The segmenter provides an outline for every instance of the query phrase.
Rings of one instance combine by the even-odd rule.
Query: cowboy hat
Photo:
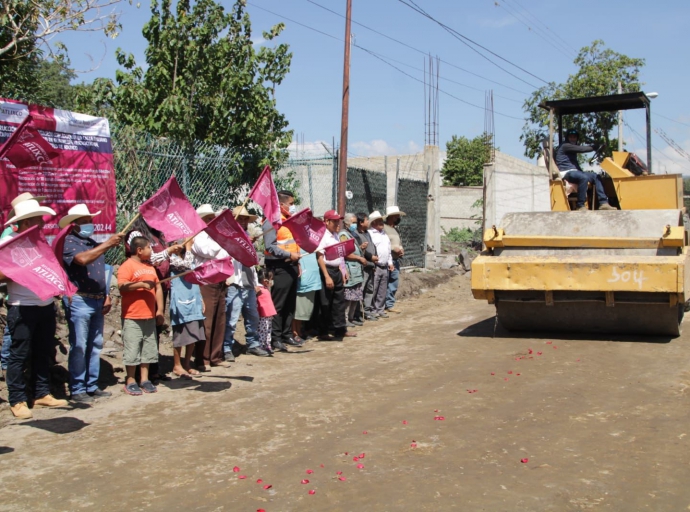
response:
[[[202,218],[203,218],[209,215],[216,215],[216,213],[213,209],[212,205],[210,204],[202,204],[196,209],[196,213]]]
[[[253,222],[257,220],[258,216],[250,214],[247,209],[243,206],[239,206],[234,208],[232,213],[236,218],[241,217],[247,217],[249,218],[249,222]]]
[[[48,207],[39,206],[38,200],[30,199],[17,203],[14,209],[15,211],[15,215],[7,221],[5,222],[5,226],[16,223],[22,220],[38,216],[49,215],[53,216],[57,214],[55,211]]]
[[[89,217],[93,218],[101,213],[101,210],[94,213],[90,213],[87,206],[84,204],[78,204],[69,209],[68,214],[61,219],[58,224],[60,228],[63,228],[69,224],[82,217]]]
[[[389,216],[393,215],[406,216],[405,212],[400,211],[398,206],[389,206],[391,207],[387,207],[385,216],[386,218]]]
[[[378,210],[376,210],[369,215],[369,221],[372,222],[379,219],[383,219],[384,218]]]
[[[33,199],[39,202],[43,202],[46,198],[46,196],[33,196],[30,192],[26,192],[19,195],[14,199],[11,202],[12,209],[8,213],[8,218],[15,216],[14,207],[20,202]]]

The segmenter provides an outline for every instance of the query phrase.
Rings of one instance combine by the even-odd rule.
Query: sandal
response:
[[[135,381],[131,383],[124,386],[123,391],[127,394],[133,396],[138,396],[142,395],[142,390]]]
[[[142,391],[147,394],[156,393],[158,389],[154,386],[150,380],[145,381],[141,382],[140,386]]]
[[[174,372],[173,373],[180,379],[187,380],[191,380],[192,378],[191,374],[187,372],[179,374]]]
[[[200,373],[200,372],[195,369],[189,369],[187,373],[193,377],[195,377],[199,378],[204,376]]]

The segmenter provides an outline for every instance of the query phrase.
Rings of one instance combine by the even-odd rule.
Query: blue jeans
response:
[[[397,260],[393,260],[394,270],[389,272],[387,292],[385,306],[386,309],[390,309],[394,307],[396,299],[395,296],[397,292],[399,284],[400,265],[400,261],[398,258]]]
[[[258,333],[260,318],[258,312],[256,293],[253,288],[241,288],[232,284],[227,290],[226,301],[226,325],[223,349],[224,353],[232,352],[232,346],[235,342],[234,337],[238,320],[241,312],[244,320],[246,334],[245,336],[247,349],[258,347],[260,345]]]
[[[588,183],[592,184],[595,190],[598,205],[608,204],[608,198],[606,195],[601,179],[596,173],[579,171],[580,170],[571,170],[566,173],[563,178],[564,180],[577,185],[577,208],[584,206],[587,198]]]
[[[68,297],[63,297],[63,303],[68,324],[70,349],[68,359],[68,368],[70,375],[70,390],[73,395],[87,392],[91,393],[98,389],[98,381],[100,369],[100,356],[103,346],[104,315],[102,313],[104,299],[95,299],[74,295],[70,303]]]
[[[1,366],[2,370],[7,370],[11,343],[11,338],[9,330],[9,325],[6,325],[4,329],[2,341],[2,348],[0,354]]]

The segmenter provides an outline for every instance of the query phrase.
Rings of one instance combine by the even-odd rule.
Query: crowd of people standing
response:
[[[234,273],[222,283],[198,285],[178,277],[208,261],[230,258],[229,254],[204,231],[189,240],[167,241],[164,235],[139,218],[128,232],[115,234],[102,243],[95,242],[93,218],[101,212],[91,212],[85,204],[77,204],[58,222],[61,228],[73,226],[64,240],[61,264],[78,293],[61,299],[69,330],[69,352],[68,361],[70,401],[88,404],[112,394],[99,386],[100,354],[103,347],[104,318],[112,307],[110,292],[111,267],[105,264],[105,252],[124,243],[126,259],[116,272],[121,301],[123,360],[127,372],[123,392],[133,396],[157,392],[157,382],[171,378],[158,365],[160,339],[169,313],[173,353],[172,373],[183,379],[200,378],[214,366],[228,367],[241,354],[265,357],[303,346],[310,338],[322,342],[338,342],[357,335],[352,329],[394,314],[403,247],[397,227],[405,213],[392,205],[383,216],[380,211],[340,214],[331,209],[322,215],[326,229],[315,252],[309,253],[299,247],[287,226],[275,230],[267,220],[257,236],[249,228],[259,220],[243,206],[233,209],[234,217],[254,243],[263,238],[264,266],[246,266],[232,257]],[[27,288],[0,274],[0,280],[8,282],[7,319],[0,358],[7,385],[12,414],[19,419],[32,418],[31,406],[62,407],[69,403],[53,396],[49,385],[56,323],[56,303],[53,299],[43,300]],[[14,237],[44,222],[56,212],[40,204],[45,198],[25,193],[15,198],[0,240]],[[278,197],[283,222],[297,212],[293,193],[280,190]],[[343,258],[330,256],[326,248],[354,238],[354,251]],[[195,211],[206,224],[220,214],[206,203]],[[244,320],[244,344],[235,339],[239,318]]]

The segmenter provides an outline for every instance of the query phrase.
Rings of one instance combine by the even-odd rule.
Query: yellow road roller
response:
[[[472,264],[472,291],[475,298],[495,305],[498,323],[507,330],[610,333],[678,336],[690,286],[688,235],[684,223],[683,188],[682,175],[656,175],[652,173],[650,126],[650,101],[642,92],[601,97],[551,101],[542,104],[550,113],[549,142],[545,153],[548,169],[556,176],[553,157],[554,118],[558,118],[558,130],[562,140],[562,116],[586,113],[644,108],[647,113],[647,168],[640,172],[639,159],[625,152],[617,152],[600,163],[605,173],[603,182],[610,204],[620,209],[616,211],[594,211],[594,194],[588,193],[589,211],[572,211],[574,204],[566,194],[562,180],[550,180],[551,211],[511,213],[504,215],[499,225],[486,228],[483,239],[485,248]]]

